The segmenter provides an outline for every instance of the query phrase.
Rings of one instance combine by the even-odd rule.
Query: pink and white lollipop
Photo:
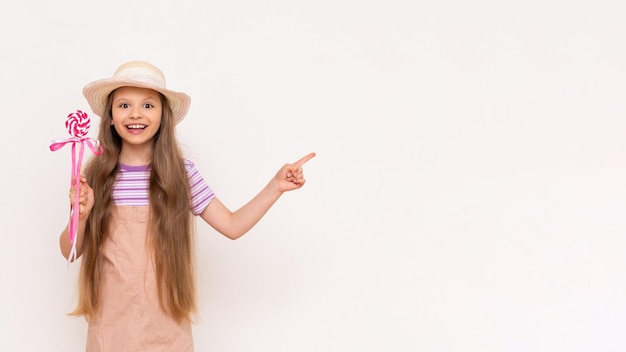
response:
[[[58,140],[54,140],[50,146],[50,151],[55,151],[60,149],[67,144],[71,144],[72,150],[72,155],[71,184],[76,190],[76,196],[70,208],[69,237],[72,245],[71,251],[68,257],[68,262],[75,260],[77,255],[76,244],[76,237],[78,225],[80,182],[76,182],[80,177],[85,145],[96,155],[102,155],[103,149],[97,140],[86,137],[90,127],[90,119],[87,114],[80,110],[76,110],[68,115],[65,124],[67,130],[72,137]]]
[[[90,126],[90,119],[87,113],[80,110],[76,110],[76,111],[69,114],[65,123],[66,128],[70,135],[80,138],[86,136],[89,130]]]

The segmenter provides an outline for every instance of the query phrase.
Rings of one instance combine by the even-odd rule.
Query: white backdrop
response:
[[[238,241],[227,240],[201,221],[197,225],[201,321],[193,327],[197,351],[622,351],[626,350],[625,165],[626,26],[620,1],[414,1],[410,0],[230,1],[111,1],[92,4],[83,0],[4,2],[0,6],[0,98],[3,106],[0,262],[0,351],[80,351],[85,347],[86,322],[66,315],[75,303],[77,264],[68,268],[58,249],[58,235],[67,222],[70,148],[53,153],[47,149],[52,139],[68,136],[63,125],[66,115],[75,109],[90,110],[81,93],[84,83],[110,76],[120,63],[137,59],[150,61],[165,71],[170,89],[185,91],[192,97],[192,109],[177,131],[185,150],[223,202],[235,210],[257,193],[284,162],[291,162],[314,150],[319,155],[304,166],[308,182],[302,190],[286,194],[251,232]]]

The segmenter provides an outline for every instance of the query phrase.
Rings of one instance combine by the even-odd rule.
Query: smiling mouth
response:
[[[134,125],[130,125],[126,126],[127,129],[132,130],[142,130],[146,128],[147,127],[146,125],[138,124],[132,124]]]

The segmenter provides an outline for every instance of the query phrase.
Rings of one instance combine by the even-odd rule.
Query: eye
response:
[[[144,108],[149,109],[154,107],[154,105],[149,103],[145,103],[144,106]]]
[[[125,109],[129,107],[129,104],[125,103],[123,103],[119,105],[119,107]]]

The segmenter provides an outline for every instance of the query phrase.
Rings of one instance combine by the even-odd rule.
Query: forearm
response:
[[[213,200],[201,215],[204,220],[222,234],[227,237],[234,240],[242,236],[250,230],[267,212],[274,203],[278,200],[282,193],[273,180],[272,180],[252,199],[243,206],[234,212],[232,212],[217,199]]]
[[[278,200],[282,194],[273,182],[270,182],[251,200],[232,214],[232,218],[231,222],[233,229],[232,237],[228,237],[235,239],[247,233],[252,227],[256,225],[272,206]]]
[[[69,231],[69,223],[62,232],[59,239],[61,252],[64,257],[68,258],[70,254],[72,248],[72,244],[70,240]],[[86,225],[86,219],[79,219],[77,232],[76,237],[76,260],[82,253],[82,247],[83,241]]]

